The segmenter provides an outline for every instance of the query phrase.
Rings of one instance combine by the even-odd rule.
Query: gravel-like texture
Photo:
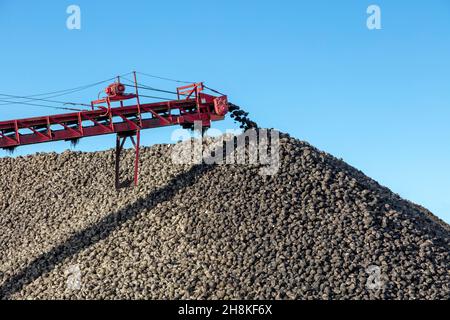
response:
[[[138,188],[114,190],[114,150],[94,153],[69,152],[0,159],[0,297],[4,299],[42,298],[127,299],[233,298],[258,299],[448,299],[450,278],[449,264],[450,232],[449,226],[424,209],[401,198],[343,162],[305,143],[283,134],[281,138],[281,168],[275,176],[261,176],[257,166],[227,165],[205,166],[171,165],[170,152],[174,146],[160,145],[142,149],[140,183]],[[81,286],[79,290],[67,286],[67,280],[75,267],[81,271]],[[370,266],[380,267],[379,289],[369,289],[374,274]],[[132,171],[133,152],[128,150],[122,166]]]

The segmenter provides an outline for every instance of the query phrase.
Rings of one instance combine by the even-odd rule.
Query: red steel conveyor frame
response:
[[[177,89],[178,100],[141,104],[139,98],[138,87],[135,81],[136,94],[110,96],[91,102],[92,110],[46,116],[4,121],[0,122],[0,148],[7,149],[20,146],[54,141],[69,140],[73,141],[81,138],[109,134],[117,134],[116,153],[116,187],[119,187],[118,177],[120,153],[126,139],[130,137],[136,149],[135,174],[134,181],[136,186],[138,181],[138,167],[140,130],[167,126],[180,125],[186,128],[192,128],[195,121],[200,121],[203,127],[210,127],[211,121],[223,120],[228,110],[227,96],[214,96],[202,93],[203,87],[202,83],[185,86]],[[136,97],[137,105],[124,106],[123,101],[128,100]],[[111,107],[112,102],[120,102],[120,107]],[[136,140],[132,137],[136,136]]]

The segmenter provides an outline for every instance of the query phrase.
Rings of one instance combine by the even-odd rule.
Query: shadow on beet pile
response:
[[[43,275],[52,271],[57,264],[106,238],[115,230],[126,222],[140,214],[144,203],[151,201],[152,205],[145,208],[147,210],[155,207],[160,203],[170,200],[176,193],[182,189],[190,186],[195,183],[196,178],[204,174],[213,169],[216,165],[203,165],[194,165],[190,170],[175,177],[165,186],[157,190],[129,205],[105,217],[98,223],[79,232],[63,243],[37,258],[14,276],[5,281],[0,288],[0,299],[7,299],[12,295],[20,291],[26,286]]]

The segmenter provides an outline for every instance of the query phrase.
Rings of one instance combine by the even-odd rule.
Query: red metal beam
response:
[[[191,124],[195,121],[201,121],[204,127],[210,126],[211,121],[223,120],[224,116],[216,113],[215,108],[216,100],[222,100],[227,97],[217,97],[202,93],[195,99],[187,99],[126,106],[122,107],[108,108],[102,107],[101,109],[39,117],[5,121],[0,122],[0,148],[6,148],[52,141],[76,139],[86,137],[160,127],[176,125]],[[44,128],[47,130],[47,135],[37,131]],[[55,129],[54,126],[62,126],[63,129]]]

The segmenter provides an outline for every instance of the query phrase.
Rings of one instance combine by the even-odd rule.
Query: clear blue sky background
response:
[[[450,3],[446,0],[386,0],[242,1],[10,1],[0,0],[0,34],[2,39],[0,92],[22,95],[75,87],[134,70],[180,79],[206,82],[212,87],[227,93],[232,101],[245,107],[260,125],[279,129],[342,158],[402,196],[423,205],[448,222],[450,218]],[[54,110],[9,105],[0,107],[0,120],[46,114]],[[78,150],[99,150],[114,147],[114,135],[81,140]],[[366,27],[366,8],[372,4],[380,5],[382,12],[382,31],[369,31]],[[66,27],[66,7],[74,3],[81,7],[82,29],[69,31]],[[18,148],[16,155],[45,151],[62,151],[70,146],[63,142]],[[143,133],[143,142],[147,145],[169,141],[171,129],[157,129]],[[98,94],[98,88],[71,96],[70,100],[89,101]],[[147,83],[172,89],[174,84],[144,79]],[[222,129],[234,127],[230,120],[215,126]]]

